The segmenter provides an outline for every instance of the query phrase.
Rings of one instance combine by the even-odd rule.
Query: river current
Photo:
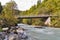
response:
[[[21,25],[19,26],[28,30],[26,31],[29,38],[27,39],[30,40],[60,40],[60,28],[53,28],[49,27],[41,28],[34,28],[33,26],[25,25]]]

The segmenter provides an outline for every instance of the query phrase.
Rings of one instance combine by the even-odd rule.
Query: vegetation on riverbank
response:
[[[45,0],[41,3],[39,0],[37,3],[37,5],[32,6],[29,10],[23,11],[21,11],[17,9],[17,5],[14,1],[10,2],[7,3],[7,4],[3,6],[0,4],[0,12],[1,10],[0,15],[0,26],[5,27],[15,26],[15,24],[17,24],[19,22],[26,23],[24,24],[36,25],[45,26],[44,21],[45,23],[45,19],[43,18],[39,18],[33,19],[35,18],[31,19],[18,19],[14,17],[18,15],[23,16],[27,16],[25,15],[29,16],[40,15],[57,15],[57,17],[51,17],[51,25],[50,26],[54,27],[52,26],[59,27],[60,27],[60,0]],[[1,8],[2,6],[2,10]],[[48,24],[47,26],[49,26]]]
[[[30,10],[25,11],[19,14],[22,15],[29,15],[27,16],[33,15],[31,16],[38,15],[43,15],[41,14],[46,15],[57,15],[57,17],[51,17],[51,25],[49,26],[56,27],[60,27],[60,21],[59,23],[60,19],[60,0],[44,0],[41,4],[38,0],[37,5],[32,6],[30,9]],[[35,24],[34,25],[38,24],[36,25],[44,25],[44,19],[34,19],[36,20],[31,19],[32,21],[36,21],[31,23],[33,24],[31,25]],[[28,20],[27,18],[26,20]],[[38,22],[37,23],[37,21],[38,21]],[[28,22],[27,21],[27,23],[28,23]]]

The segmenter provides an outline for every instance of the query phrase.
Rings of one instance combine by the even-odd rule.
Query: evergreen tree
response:
[[[2,11],[2,6],[0,1],[0,14]]]

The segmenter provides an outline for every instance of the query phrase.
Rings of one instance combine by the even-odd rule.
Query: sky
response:
[[[17,4],[19,10],[23,11],[27,10],[31,8],[31,6],[36,5],[38,0],[14,0]],[[4,5],[11,0],[0,0],[0,1],[2,4],[3,5]]]

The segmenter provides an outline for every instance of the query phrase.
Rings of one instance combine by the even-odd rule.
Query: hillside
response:
[[[31,25],[44,26],[58,27],[60,27],[60,21],[59,23],[60,19],[60,0],[45,0],[41,3],[39,0],[37,3],[37,5],[33,5],[30,9],[25,11],[21,11],[17,9],[17,3],[16,5],[15,1],[11,1],[7,3],[5,3],[7,4],[3,6],[3,10],[1,10],[0,19],[0,26],[4,26],[2,27],[7,26],[12,26],[13,25],[14,26],[18,23],[23,23]],[[45,25],[44,23],[46,20],[46,18],[37,18],[23,19],[18,19],[14,17],[18,15],[19,16],[32,16],[45,15],[57,15],[57,17],[51,17],[51,25]],[[0,8],[2,6],[1,4]]]
[[[45,0],[41,3],[38,0],[37,5],[35,5],[30,8],[30,10],[25,11],[19,14],[23,16],[23,15],[31,16],[30,15],[58,15],[58,17],[52,17],[51,19],[52,19],[51,22],[52,25],[51,26],[54,26],[57,27],[57,26],[60,27],[59,23],[60,23],[59,21],[60,20],[60,17],[59,17],[60,16],[60,0]],[[40,25],[40,23],[42,23],[41,25],[43,24],[43,22],[41,18],[40,19],[36,19],[35,22],[32,23],[32,24],[35,24],[35,22],[36,22],[37,25]],[[24,19],[24,20],[27,20],[27,19]],[[30,20],[33,20],[33,19],[30,19]],[[36,22],[37,20],[38,22]],[[40,20],[38,21],[38,20]],[[44,19],[43,19],[44,20]],[[58,19],[58,20],[57,19]],[[41,21],[40,21],[41,20]],[[39,22],[40,21],[40,22]]]

